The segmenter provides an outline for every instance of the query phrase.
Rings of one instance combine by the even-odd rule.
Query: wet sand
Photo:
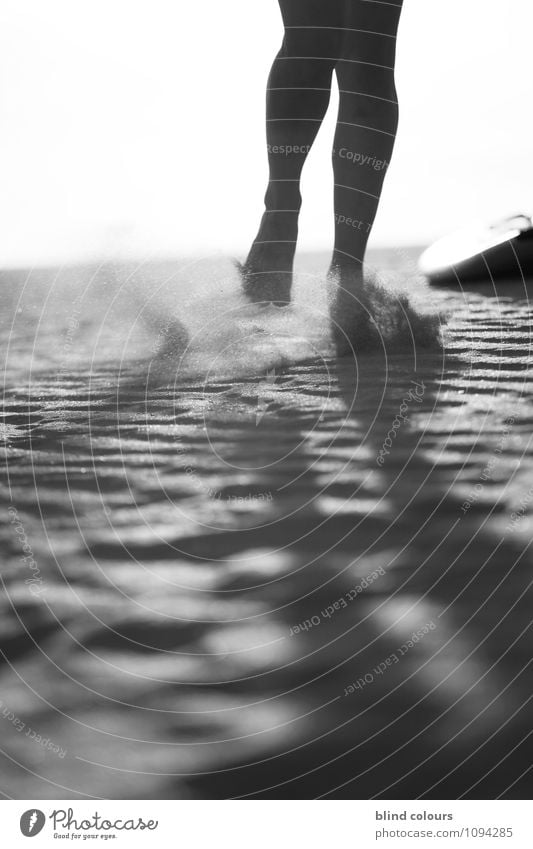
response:
[[[382,347],[337,361],[325,341],[324,306],[315,284],[325,259],[304,257],[297,293],[305,308],[296,326],[284,314],[252,316],[230,300],[231,278],[215,284],[217,265],[153,264],[3,273],[4,420],[3,579],[0,694],[1,792],[8,798],[529,798],[531,794],[531,540],[533,509],[531,310],[528,283],[474,285],[470,290],[427,290],[415,276],[412,252],[384,251],[372,257],[381,273],[407,285],[426,308],[448,313],[444,348]]]

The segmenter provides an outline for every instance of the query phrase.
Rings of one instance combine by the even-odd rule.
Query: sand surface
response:
[[[372,259],[391,286],[405,285],[425,309],[448,313],[444,349],[388,344],[338,361],[328,341],[321,257],[303,258],[293,312],[251,311],[240,300],[229,262],[220,260],[2,273],[4,385],[2,516],[3,579],[0,693],[1,791],[10,798],[371,798],[531,797],[531,539],[533,515],[531,308],[526,284],[473,286],[469,291],[427,290],[416,275],[413,253],[383,250]]]

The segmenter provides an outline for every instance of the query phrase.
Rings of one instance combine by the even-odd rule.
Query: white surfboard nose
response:
[[[533,221],[528,215],[519,214],[490,223],[475,222],[440,239],[424,251],[419,259],[419,270],[430,279],[458,278],[473,279],[491,275],[495,271],[498,275],[517,271],[522,261],[533,260]],[[527,240],[528,250],[524,252],[521,245]]]

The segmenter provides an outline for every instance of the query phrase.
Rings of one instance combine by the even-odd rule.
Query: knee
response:
[[[398,126],[399,110],[394,76],[392,73],[387,75],[366,75],[354,81],[349,86],[345,84],[340,85],[341,93],[339,109],[339,116],[341,120],[367,124],[394,134]]]
[[[338,45],[332,44],[332,39],[324,36],[323,31],[300,29],[286,29],[279,56],[286,60],[297,59],[306,62],[306,68],[309,73],[316,73],[320,68],[331,74],[333,70],[338,52]]]
[[[281,80],[284,87],[319,88],[330,89],[334,65],[327,57],[306,55],[303,51],[298,51],[294,44],[289,50],[285,45],[279,52],[272,71],[272,80]]]

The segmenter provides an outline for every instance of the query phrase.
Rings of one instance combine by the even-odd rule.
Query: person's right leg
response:
[[[242,268],[244,290],[251,300],[284,303],[289,302],[292,272],[298,229],[298,217],[301,205],[300,180],[303,166],[325,115],[329,102],[333,69],[342,37],[342,29],[328,29],[339,20],[341,0],[279,0],[285,28],[283,45],[272,67],[267,90],[267,145],[269,164],[269,181],[265,199],[265,210],[258,233]]]
[[[371,311],[364,306],[373,287],[364,286],[363,262],[367,244],[379,203],[384,179],[392,155],[398,120],[398,108],[394,74],[397,30],[401,12],[402,0],[383,2],[376,0],[346,0],[342,53],[336,68],[339,90],[339,112],[333,152],[335,215],[335,242],[330,271],[337,287],[332,308],[333,330],[339,352],[347,351],[353,341],[372,337],[374,330],[371,320]]]
[[[368,239],[376,214],[384,180],[392,154],[398,122],[398,108],[394,74],[397,30],[401,12],[402,0],[384,3],[373,0],[345,0],[345,30],[341,58],[336,67],[339,90],[339,110],[333,155],[335,190],[335,244],[331,267],[361,267]]]

